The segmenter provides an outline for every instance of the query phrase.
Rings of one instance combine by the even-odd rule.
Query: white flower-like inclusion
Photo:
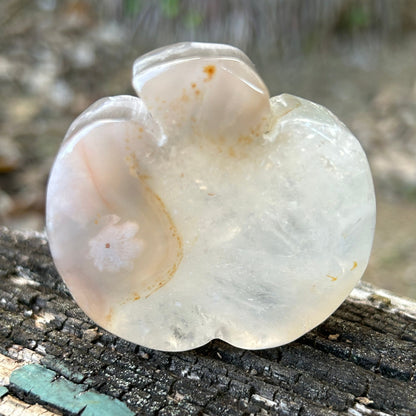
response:
[[[133,84],[140,98],[128,96],[109,97],[98,101],[77,118],[69,129],[52,169],[47,194],[47,228],[52,255],[59,271],[78,303],[90,317],[103,327],[128,340],[153,348],[172,351],[195,348],[214,338],[220,338],[240,347],[253,349],[277,346],[294,340],[326,319],[342,302],[363,274],[370,254],[375,224],[375,199],[371,175],[366,157],[358,141],[345,126],[326,108],[286,93],[270,99],[267,89],[248,58],[238,49],[226,45],[181,43],[157,50],[138,59],[133,67]]]
[[[120,218],[115,215],[111,215],[104,219],[105,224],[101,231],[89,241],[89,254],[93,260],[94,264],[99,271],[117,272],[122,269],[130,271],[133,267],[133,261],[139,254],[141,250],[142,244],[138,239],[134,238],[139,229],[139,225],[133,222],[127,221],[118,225]]]

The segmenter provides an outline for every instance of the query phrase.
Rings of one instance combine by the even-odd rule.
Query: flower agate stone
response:
[[[274,347],[294,340],[326,319],[343,301],[363,274],[369,258],[375,225],[375,199],[371,175],[366,157],[359,143],[347,128],[326,108],[286,93],[270,99],[266,87],[246,56],[234,47],[212,44],[182,43],[157,50],[138,59],[134,65],[133,84],[140,97],[120,96],[101,99],[76,119],[65,137],[51,172],[47,195],[47,229],[53,258],[60,273],[79,305],[93,320],[106,329],[132,342],[160,350],[175,351],[199,347],[215,337],[240,347],[251,349]]]

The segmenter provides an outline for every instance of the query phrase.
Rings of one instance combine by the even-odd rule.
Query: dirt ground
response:
[[[130,83],[131,64],[136,57],[168,38],[171,43],[182,39],[186,35],[166,30],[165,37],[153,41],[152,45],[140,33],[141,23],[135,25],[119,17],[103,16],[97,12],[93,1],[64,1],[40,0],[31,2],[5,0],[0,6],[0,201],[0,223],[13,228],[42,230],[44,226],[45,190],[49,170],[60,143],[71,121],[91,103],[103,96],[133,93]],[[378,204],[377,225],[373,253],[364,279],[403,295],[416,298],[416,76],[415,68],[416,35],[413,30],[390,37],[374,34],[357,35],[351,40],[331,35],[315,49],[286,55],[272,52],[262,53],[252,43],[246,52],[251,56],[273,95],[287,92],[307,98],[327,106],[345,122],[358,137],[367,153],[374,176]],[[228,32],[214,38],[209,31],[198,31],[196,16],[187,30],[191,39],[230,42],[240,46]],[[148,11],[143,21],[161,24],[156,15]],[[233,12],[233,28],[245,17]]]

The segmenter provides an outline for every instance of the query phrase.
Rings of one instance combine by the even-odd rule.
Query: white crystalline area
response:
[[[171,351],[195,348],[214,338],[220,338],[239,347],[251,349],[273,347],[292,341],[325,320],[342,302],[363,274],[369,258],[375,226],[375,199],[371,175],[366,157],[359,143],[346,127],[326,109],[303,99],[285,94],[271,99],[271,131],[253,141],[215,142],[185,136],[162,142],[156,126],[152,125],[146,138],[138,138],[141,122],[152,123],[139,99],[128,98],[137,109],[123,124],[109,123],[78,131],[70,148],[64,149],[54,168],[48,190],[48,233],[57,267],[80,306],[99,324],[123,338],[151,348]],[[113,253],[123,260],[117,269],[102,270],[93,262],[108,249],[127,246],[118,238],[118,246],[111,247],[109,223],[121,236],[127,235],[136,245],[126,254]],[[158,274],[170,276],[155,287],[144,278]],[[112,137],[118,135],[123,140],[129,138],[127,147],[112,145]],[[92,169],[96,174],[93,181],[83,182]],[[129,151],[137,158],[132,164]],[[69,185],[73,179],[79,186]]]
[[[113,327],[114,331],[135,342],[163,350],[178,350],[196,347],[214,338],[221,338],[239,347],[252,349],[276,346],[293,340],[326,319],[342,302],[360,278],[366,267],[371,249],[375,223],[375,201],[371,176],[365,155],[358,142],[343,124],[324,108],[293,96],[283,95],[272,99],[272,110],[276,118],[271,132],[250,150],[250,156],[235,158],[223,153],[197,152],[192,146],[181,148],[171,145],[171,156],[159,165],[155,174],[154,187],[170,211],[184,241],[184,257],[177,272],[170,282],[142,302],[125,304],[119,311]]]

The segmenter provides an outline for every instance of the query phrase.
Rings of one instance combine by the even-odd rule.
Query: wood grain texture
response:
[[[60,413],[51,412],[41,406],[37,404],[33,405],[28,404],[14,397],[10,396],[6,396],[0,403],[0,414],[6,416],[56,416],[62,414]]]
[[[54,413],[71,414],[70,410],[60,407],[59,402],[49,403],[48,394],[30,392],[19,382],[9,382],[10,375],[33,363],[55,373],[53,380],[61,380],[84,392],[91,392],[105,400],[113,399],[124,404],[134,413],[149,415],[232,415],[255,414],[302,415],[416,415],[416,303],[361,284],[335,313],[317,328],[290,344],[282,347],[257,351],[242,350],[216,340],[196,350],[180,353],[168,353],[150,350],[127,342],[97,327],[76,305],[57,273],[51,259],[45,235],[37,233],[22,233],[0,228],[0,352],[9,372],[0,369],[3,384],[7,389],[0,400],[0,405],[15,398],[30,405],[37,403]],[[85,408],[80,411],[81,415],[93,414]]]

